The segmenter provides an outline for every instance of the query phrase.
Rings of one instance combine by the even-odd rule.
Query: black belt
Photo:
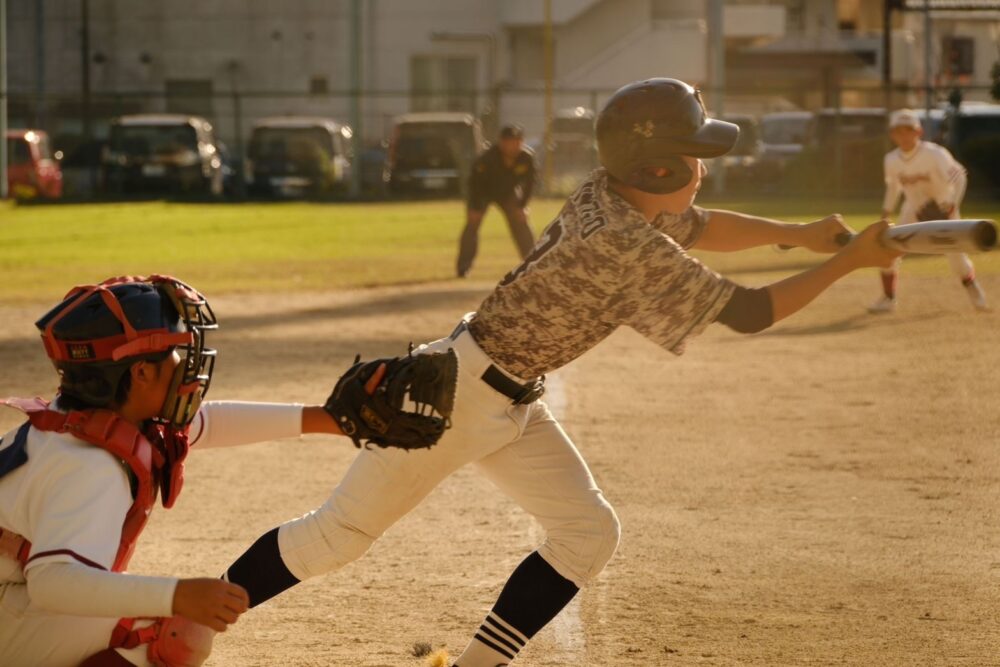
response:
[[[545,376],[540,376],[530,383],[523,384],[512,379],[494,364],[490,364],[482,374],[481,379],[494,390],[511,399],[514,404],[529,404],[539,399],[545,392],[544,382]],[[450,339],[455,340],[463,332],[468,329],[467,322],[462,321],[451,334]]]

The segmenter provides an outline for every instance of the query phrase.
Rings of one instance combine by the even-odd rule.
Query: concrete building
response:
[[[209,117],[232,148],[257,117],[293,114],[323,115],[351,123],[353,92],[362,91],[360,130],[367,144],[382,140],[394,115],[412,110],[463,109],[484,116],[489,126],[499,120],[523,122],[530,136],[542,133],[545,37],[542,0],[89,0],[89,53],[83,58],[81,0],[8,0],[12,124],[40,124],[57,137],[75,137],[83,131],[83,62],[88,63],[92,133],[100,137],[112,115],[145,111],[189,112]],[[869,104],[877,101],[881,74],[881,3],[856,0],[728,0],[724,11],[727,108],[755,111],[831,104]],[[552,0],[555,107],[596,106],[620,84],[646,76],[671,75],[710,87],[705,0]],[[997,16],[936,15],[933,44],[950,55],[935,57],[937,82],[987,85],[989,68],[996,58]],[[909,12],[895,17],[893,77],[897,84],[922,85],[921,18]],[[960,69],[941,69],[946,59],[960,61]]]

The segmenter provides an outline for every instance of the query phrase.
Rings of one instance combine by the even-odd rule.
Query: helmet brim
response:
[[[682,139],[674,139],[675,149],[678,154],[698,158],[713,158],[721,156],[732,150],[739,136],[740,128],[736,124],[715,119],[706,119],[703,125],[694,133]]]

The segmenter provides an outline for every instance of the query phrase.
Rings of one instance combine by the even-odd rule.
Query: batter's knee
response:
[[[539,551],[545,560],[564,577],[581,587],[600,573],[616,552],[621,537],[621,525],[615,511],[601,495],[600,501],[589,507],[578,517],[549,528],[546,541]]]
[[[278,540],[281,557],[290,572],[300,581],[336,570],[363,556],[379,536],[370,534],[353,525],[327,505],[298,519],[289,522],[279,527]]]

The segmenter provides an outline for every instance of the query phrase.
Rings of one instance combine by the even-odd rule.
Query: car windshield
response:
[[[135,156],[169,155],[189,150],[197,150],[197,136],[194,128],[189,125],[114,125],[111,130],[109,143],[112,150]]]
[[[752,120],[739,118],[728,121],[738,125],[740,130],[739,136],[735,145],[730,154],[733,155],[750,155],[755,152],[759,138],[757,125]]]
[[[993,138],[1000,137],[1000,114],[992,115],[962,115],[952,119],[955,129],[955,135],[954,140],[956,144],[964,143],[974,139]]]
[[[412,168],[428,167],[452,169],[458,168],[461,160],[471,161],[474,157],[476,150],[474,143],[472,127],[464,123],[405,123],[398,126],[398,136],[395,149],[397,167]]]
[[[839,115],[839,137],[844,140],[862,140],[879,138],[886,135],[886,120],[884,114],[858,114],[844,113]],[[817,119],[816,137],[820,144],[833,143],[838,133],[838,116],[834,114],[822,114]]]
[[[18,137],[7,137],[7,148],[8,164],[15,165],[28,164],[32,162],[32,157],[29,144],[25,139]]]
[[[810,118],[806,117],[779,117],[763,118],[761,122],[761,133],[764,144],[805,144]]]
[[[592,118],[580,117],[557,117],[552,120],[551,131],[553,135],[563,135],[589,137],[594,135],[594,121]]]
[[[275,127],[259,127],[254,130],[249,149],[249,155],[255,160],[303,160],[322,152],[328,156],[333,153],[333,142],[330,133],[322,127],[283,128]]]

